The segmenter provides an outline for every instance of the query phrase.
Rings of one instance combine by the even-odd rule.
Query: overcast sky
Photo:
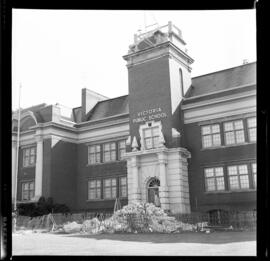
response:
[[[52,104],[59,103],[69,107],[77,107],[81,105],[81,88],[87,88],[111,98],[128,94],[128,77],[126,63],[122,58],[128,51],[128,46],[133,43],[133,36],[139,29],[144,30],[144,26],[157,22],[160,26],[172,21],[182,32],[183,37],[187,44],[188,53],[195,61],[192,65],[192,77],[240,65],[245,58],[250,62],[256,61],[256,10],[210,11],[111,11],[77,10],[33,10],[13,9],[12,34],[12,109],[18,108],[18,96],[19,84],[22,84],[21,106],[23,108],[42,103]]]

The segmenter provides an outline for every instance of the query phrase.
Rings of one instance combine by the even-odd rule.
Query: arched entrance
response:
[[[159,198],[159,190],[160,182],[158,178],[151,178],[148,183],[147,188],[148,202],[151,203],[155,204],[155,195],[156,193]]]

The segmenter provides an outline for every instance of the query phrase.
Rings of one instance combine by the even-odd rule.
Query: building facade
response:
[[[18,112],[13,112],[12,127],[12,195],[14,200],[16,192],[19,203],[36,202],[40,196],[53,198],[55,202],[65,204],[75,211],[112,211],[117,197],[123,206],[131,202],[154,202],[156,194],[160,199],[161,207],[174,213],[188,213],[197,211],[228,210],[234,209],[251,210],[256,209],[256,63],[251,63],[193,78],[191,76],[191,65],[194,61],[186,51],[182,32],[170,22],[168,24],[146,33],[134,36],[134,42],[123,57],[127,64],[129,94],[111,99],[87,89],[82,90],[81,106],[68,111],[63,106],[41,104],[21,111],[20,135],[17,184],[17,192],[15,182],[17,146]]]

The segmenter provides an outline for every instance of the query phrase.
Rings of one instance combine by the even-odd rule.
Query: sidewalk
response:
[[[235,255],[240,256],[256,256],[256,236],[255,232],[215,232],[210,234],[198,233],[166,234],[104,234],[98,235],[66,234],[36,233],[28,231],[23,233],[19,232],[13,234],[13,255],[110,255],[114,256],[125,255],[133,255],[182,256],[210,256],[212,255],[231,256]]]

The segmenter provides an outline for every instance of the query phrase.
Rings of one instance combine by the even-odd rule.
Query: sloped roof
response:
[[[207,74],[192,78],[192,85],[187,92],[185,96],[186,100],[183,101],[183,104],[193,102],[195,99],[187,99],[190,98],[199,97],[195,100],[199,99],[200,95],[204,95],[207,94],[207,96],[202,96],[206,99],[214,95],[225,95],[225,93],[219,94],[220,93],[214,94],[215,92],[228,90],[231,94],[234,92],[241,91],[238,87],[243,85],[255,83],[256,81],[256,62],[231,68]],[[129,114],[128,95],[118,97],[101,101],[98,102],[94,107],[88,114],[85,121],[89,121],[103,119],[105,118],[122,114]],[[22,112],[29,110],[33,112],[38,122],[44,122],[44,119],[40,111],[48,105],[44,103],[32,107],[23,109]],[[79,124],[81,120],[82,107],[78,107],[73,109],[73,120]],[[236,88],[235,90],[231,91],[232,88]]]
[[[87,121],[95,120],[104,118],[121,114],[128,113],[129,113],[128,100],[128,95],[124,95],[126,96],[122,96],[98,102],[95,106],[89,113],[87,117]]]
[[[37,122],[44,122],[44,120],[40,113],[40,110],[48,105],[46,103],[42,103],[42,104],[35,105],[27,108],[25,108],[21,110],[21,114],[25,113],[23,112],[31,111],[33,112],[35,117],[36,117]],[[12,113],[17,113],[18,110],[17,110]]]
[[[209,94],[213,92],[220,91],[236,87],[247,84],[254,83],[256,82],[256,62],[246,64],[239,66],[223,70],[192,78],[192,85],[185,95],[186,98],[194,97],[200,95]]]
[[[81,106],[79,107],[73,108],[73,116],[72,120],[77,123],[80,123],[82,119],[82,108]]]

